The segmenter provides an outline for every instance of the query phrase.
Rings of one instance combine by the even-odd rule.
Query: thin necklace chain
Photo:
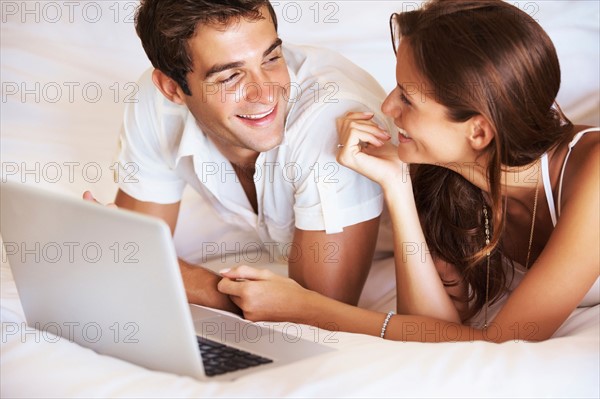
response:
[[[489,248],[487,248],[486,257],[486,289],[485,298],[484,321],[484,329],[487,329],[488,312],[489,302],[489,288],[490,266],[490,253]],[[488,212],[487,207],[484,201],[483,211],[485,219],[485,234],[486,238],[485,243],[486,241],[486,247],[488,247],[490,243],[490,234]]]
[[[538,198],[540,179],[538,175],[534,197],[534,202],[532,214],[532,218],[529,238],[527,254],[525,265],[525,270],[528,270],[530,258],[534,232],[537,209]],[[486,254],[486,288],[485,297],[484,320],[484,324],[483,329],[487,329],[488,325],[489,292],[490,264],[490,252],[488,247]],[[484,201],[483,211],[484,215],[486,244],[486,247],[489,246],[490,238],[489,220],[487,207]]]

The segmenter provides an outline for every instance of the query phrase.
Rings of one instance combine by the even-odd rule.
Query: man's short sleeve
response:
[[[310,169],[304,171],[302,180],[296,184],[294,213],[296,227],[303,230],[324,230],[328,233],[339,233],[345,227],[373,219],[381,214],[383,207],[383,196],[380,186],[364,176],[341,165],[336,161],[338,137],[336,126],[336,119],[352,111],[365,111],[378,112],[356,101],[341,100],[337,103],[322,107],[310,123],[302,127],[303,133],[296,133],[292,139],[294,145],[291,160]],[[382,117],[375,118],[387,130]]]
[[[180,202],[186,182],[177,174],[175,159],[177,151],[176,145],[183,129],[185,120],[180,108],[170,103],[154,86],[151,79],[151,70],[143,75],[138,83],[139,88],[137,102],[127,104],[120,138],[120,150],[118,156],[119,169],[115,177],[121,190],[137,200],[164,204]]]

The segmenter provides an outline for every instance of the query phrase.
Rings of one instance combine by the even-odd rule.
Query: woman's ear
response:
[[[495,137],[495,133],[491,125],[483,115],[478,115],[471,118],[469,122],[469,130],[467,139],[471,146],[474,150],[479,151],[484,150]]]
[[[155,68],[152,73],[152,79],[154,84],[168,100],[180,105],[186,105],[184,100],[185,96],[178,83],[161,71]]]

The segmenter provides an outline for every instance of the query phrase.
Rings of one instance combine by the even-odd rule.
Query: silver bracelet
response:
[[[395,313],[394,311],[389,311],[391,312],[388,312],[386,317],[384,321],[381,329],[380,338],[384,338],[387,327],[387,326],[392,315],[396,314]]]

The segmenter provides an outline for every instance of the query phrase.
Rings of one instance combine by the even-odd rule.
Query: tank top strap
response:
[[[556,226],[557,220],[557,215],[553,197],[552,188],[549,173],[549,167],[548,154],[544,153],[541,158],[541,162],[542,178],[543,186],[553,226]]]
[[[558,191],[557,203],[555,206],[549,172],[549,165],[548,154],[544,153],[540,158],[541,162],[542,180],[546,198],[553,226],[556,226],[557,220],[560,215],[561,208],[562,188],[564,174],[569,157],[573,148],[586,133],[593,132],[600,132],[600,128],[597,127],[586,129],[576,134],[568,145],[568,151],[561,168]]]
[[[561,210],[562,187],[564,174],[569,157],[574,147],[585,134],[592,132],[600,132],[600,128],[597,127],[593,128],[586,129],[576,134],[568,146],[568,151],[563,163],[561,170],[559,181],[559,187],[557,200],[558,204],[558,216],[560,216]]]

